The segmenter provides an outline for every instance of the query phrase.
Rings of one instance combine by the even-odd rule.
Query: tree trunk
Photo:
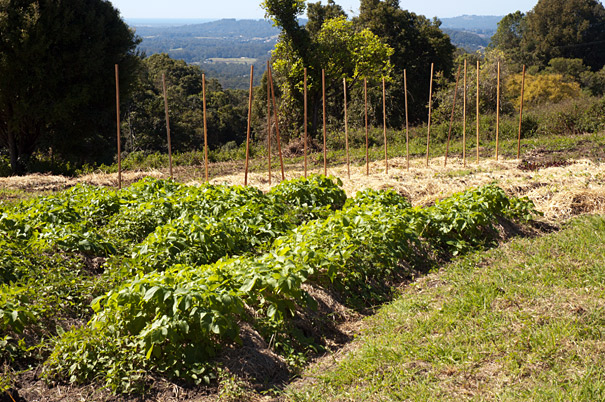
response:
[[[15,176],[21,173],[21,170],[19,164],[19,153],[17,144],[14,132],[9,128],[8,133],[8,146],[10,161],[12,172]]]

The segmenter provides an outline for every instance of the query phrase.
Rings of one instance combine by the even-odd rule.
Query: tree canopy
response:
[[[516,62],[546,67],[552,58],[579,58],[594,71],[601,69],[605,64],[605,53],[602,49],[605,45],[605,8],[598,0],[539,0],[535,7],[525,15],[518,11],[508,15],[498,24],[498,30],[492,39],[492,46],[504,51]]]
[[[283,32],[273,54],[277,79],[281,83],[282,95],[286,101],[282,105],[284,118],[298,121],[302,108],[302,71],[305,66],[309,71],[308,85],[312,127],[316,129],[321,95],[321,69],[325,69],[328,82],[328,93],[334,114],[341,115],[342,78],[347,78],[352,100],[352,108],[359,97],[360,85],[354,85],[364,78],[375,80],[371,85],[377,85],[381,77],[386,77],[389,83],[389,122],[394,126],[400,126],[403,120],[404,96],[403,71],[407,68],[411,119],[419,119],[425,115],[429,82],[430,63],[435,63],[437,69],[450,76],[455,48],[451,43],[448,36],[440,30],[440,22],[423,17],[400,8],[398,0],[362,0],[358,17],[348,20],[342,8],[329,0],[325,6],[319,3],[309,3],[307,15],[310,21],[304,26],[298,25],[297,19],[305,10],[305,1],[267,0],[262,3],[266,13]],[[370,102],[378,102],[377,96],[370,96]],[[372,105],[371,110],[383,110],[377,105]]]
[[[436,71],[442,71],[447,77],[451,73],[455,48],[447,35],[442,32],[440,28],[441,23],[438,19],[430,20],[423,16],[402,9],[398,0],[361,0],[359,16],[354,20],[358,26],[369,29],[394,49],[391,61],[393,68],[393,81],[390,91],[390,98],[396,107],[389,120],[396,126],[401,126],[402,122],[404,98],[403,71],[407,70],[410,116],[413,121],[425,117],[430,81],[430,66],[432,62]]]
[[[0,144],[8,149],[13,173],[22,172],[34,151],[50,149],[67,157],[85,158],[85,156],[111,158],[115,152],[112,140],[115,135],[115,103],[114,64],[120,64],[122,97],[126,99],[138,64],[134,51],[138,41],[109,1],[100,0],[0,0]]]
[[[164,54],[155,54],[143,60],[143,67],[131,101],[127,103],[124,134],[127,138],[126,147],[127,151],[167,151],[166,128],[162,82],[162,74],[165,74],[170,117],[172,147],[173,151],[185,151],[202,148],[204,135],[202,70],[197,66],[188,64],[181,60],[175,60]],[[216,79],[206,78],[206,87],[208,138],[209,146],[214,148],[231,141],[240,143],[245,139],[246,131],[247,101],[246,91],[234,90],[224,90]]]

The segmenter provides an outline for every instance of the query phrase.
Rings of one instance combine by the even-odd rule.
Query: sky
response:
[[[206,19],[234,18],[239,19],[264,19],[264,12],[259,5],[262,0],[109,0],[120,11],[123,18],[173,18]],[[453,17],[466,14],[471,15],[504,15],[519,10],[523,12],[531,10],[538,0],[511,0],[498,2],[487,0],[464,0],[460,1],[444,0],[400,0],[401,7],[430,18],[436,16],[442,18]],[[359,7],[359,0],[335,0],[336,3],[342,6],[349,16],[357,15]],[[315,2],[319,0],[309,0]]]

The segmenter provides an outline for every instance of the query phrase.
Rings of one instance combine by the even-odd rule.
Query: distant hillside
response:
[[[504,16],[489,16],[463,15],[457,17],[440,19],[442,23],[441,27],[443,31],[449,35],[453,44],[457,47],[462,48],[469,52],[474,52],[483,49],[488,46],[491,38],[496,32],[498,23]]]
[[[131,26],[136,30],[136,34],[143,39],[138,49],[149,55],[160,52],[169,54],[172,58],[184,60],[188,63],[197,64],[213,78],[218,78],[224,87],[243,89],[248,87],[250,63],[255,65],[255,84],[259,83],[267,61],[276,43],[280,31],[267,20],[247,20],[223,19],[203,23],[174,25],[169,21],[158,20],[154,23],[147,21],[133,21]]]
[[[488,16],[466,15],[449,18],[439,18],[442,22],[442,28],[461,30],[472,32],[479,32],[483,31],[494,32],[497,30],[497,24],[504,16]]]
[[[247,20],[225,19],[198,23],[194,20],[142,20],[127,20],[142,40],[138,49],[149,55],[162,52],[167,53],[173,58],[184,60],[189,63],[200,65],[211,77],[218,78],[225,88],[247,89],[249,82],[249,70],[252,63],[255,67],[255,85],[259,83],[267,61],[277,41],[280,30],[275,28],[269,20]],[[500,16],[464,16],[442,19],[442,28],[450,37],[453,44],[470,52],[484,49],[489,43],[491,36],[495,33]],[[301,25],[307,20],[300,20]]]
[[[482,35],[471,32],[461,30],[442,28],[443,31],[449,36],[451,41],[456,47],[461,48],[471,53],[482,50],[488,46],[490,41],[490,36],[486,35]]]
[[[191,24],[176,26],[153,25],[145,24],[132,26],[136,29],[138,35],[144,38],[151,36],[170,37],[190,37],[227,38],[266,39],[275,37],[280,33],[279,29],[273,27],[271,22],[267,20],[248,20],[223,19],[199,24]]]

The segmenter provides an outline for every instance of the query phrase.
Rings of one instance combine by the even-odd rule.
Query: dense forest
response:
[[[455,72],[466,58],[472,77],[476,62],[480,63],[482,111],[495,110],[495,67],[500,62],[504,97],[501,110],[511,112],[518,101],[522,66],[527,66],[527,100],[534,104],[573,97],[602,95],[605,85],[605,55],[601,49],[605,36],[605,8],[596,0],[540,0],[528,14],[517,11],[502,18],[488,44],[485,37],[498,17],[469,17],[443,22],[404,10],[398,0],[361,0],[359,13],[351,18],[332,0],[324,4],[303,1],[267,0],[261,3],[270,21],[247,21],[225,20],[187,26],[157,27],[141,26],[130,30],[109,2],[75,0],[59,3],[49,0],[24,0],[16,7],[11,1],[0,3],[0,174],[10,174],[50,170],[68,173],[79,167],[113,163],[116,154],[115,135],[115,64],[119,65],[121,133],[126,152],[166,152],[162,77],[165,73],[174,151],[198,149],[203,145],[203,102],[206,98],[208,142],[212,149],[237,146],[245,139],[250,65],[255,67],[255,83],[252,116],[253,138],[258,141],[266,140],[267,60],[271,60],[280,127],[284,141],[298,137],[303,130],[303,72],[307,70],[309,119],[308,128],[312,136],[319,137],[322,109],[322,83],[325,79],[327,123],[330,130],[342,129],[344,92],[346,86],[351,127],[364,126],[363,97],[368,96],[370,125],[383,121],[381,79],[385,80],[388,126],[402,128],[406,83],[411,123],[421,123],[426,117],[431,65],[435,68],[434,96],[435,120],[445,119],[453,97]],[[465,20],[477,22],[463,32],[456,26]],[[472,47],[460,47],[461,40]]]

